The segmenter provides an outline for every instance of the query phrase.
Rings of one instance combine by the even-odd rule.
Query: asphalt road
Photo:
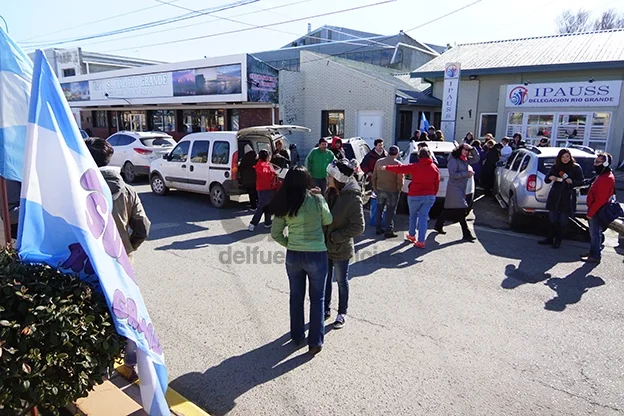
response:
[[[534,229],[517,234],[505,229],[504,212],[492,201],[478,200],[470,226],[475,228],[477,243],[459,243],[461,232],[458,226],[447,226],[447,236],[430,232],[425,250],[417,250],[398,239],[384,240],[376,237],[371,226],[357,243],[358,257],[351,267],[350,311],[344,329],[326,328],[325,349],[311,360],[305,347],[298,349],[289,342],[288,285],[283,263],[284,252],[261,226],[254,234],[245,229],[252,215],[240,203],[222,211],[212,208],[206,196],[173,192],[164,198],[151,194],[147,184],[136,186],[153,224],[151,235],[136,257],[135,266],[144,297],[164,349],[172,387],[213,415],[587,415],[624,415],[624,348],[622,344],[622,324],[624,317],[624,267],[616,236],[609,234],[602,264],[595,266],[577,260],[588,244],[566,240],[559,251],[537,245]],[[406,218],[399,218],[397,228],[405,231]]]

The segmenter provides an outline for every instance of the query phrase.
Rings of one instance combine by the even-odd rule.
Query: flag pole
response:
[[[4,232],[4,236],[6,243],[6,249],[12,249],[11,226],[11,222],[9,213],[8,202],[7,183],[5,177],[0,177],[0,192],[1,210],[0,214],[1,214]]]

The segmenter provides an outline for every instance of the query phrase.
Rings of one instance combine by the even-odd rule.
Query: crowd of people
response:
[[[256,157],[250,146],[246,146],[240,167],[241,183],[249,191],[251,208],[255,211],[248,229],[253,232],[264,214],[264,226],[271,229],[272,238],[286,249],[286,271],[289,278],[291,337],[294,344],[301,344],[305,338],[304,300],[307,285],[310,302],[309,352],[314,355],[322,350],[324,339],[324,323],[331,315],[332,282],[336,280],[338,289],[338,313],[333,324],[335,329],[345,326],[349,297],[349,264],[354,255],[354,239],[365,232],[365,224],[361,186],[356,178],[359,171],[370,177],[376,200],[376,214],[374,219],[376,234],[391,238],[396,237],[394,219],[405,175],[411,176],[408,192],[409,224],[405,239],[418,249],[424,249],[430,212],[439,191],[441,178],[437,160],[429,148],[428,142],[445,140],[442,132],[432,126],[427,133],[415,131],[409,150],[417,155],[414,163],[404,164],[399,160],[399,148],[393,145],[386,151],[383,139],[375,139],[373,148],[360,163],[347,159],[341,138],[321,139],[300,165],[296,145],[291,145],[289,155],[278,140],[274,156],[262,149]],[[611,156],[605,153],[595,157],[596,177],[588,181],[568,149],[561,149],[545,183],[552,183],[547,204],[550,225],[548,236],[538,243],[559,248],[569,218],[576,210],[576,186],[591,185],[587,199],[591,238],[590,252],[583,255],[584,262],[599,262],[605,221],[598,213],[614,193],[615,180],[610,168]],[[463,241],[475,241],[466,221],[468,206],[466,190],[471,177],[487,192],[491,194],[496,166],[499,160],[505,161],[514,150],[526,145],[519,132],[497,143],[491,134],[486,135],[483,145],[470,132],[448,157],[448,179],[443,210],[433,228],[436,233],[445,234],[444,223],[460,223]],[[278,179],[276,168],[290,167],[283,181]]]

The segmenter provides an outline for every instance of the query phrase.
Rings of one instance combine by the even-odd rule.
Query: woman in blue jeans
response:
[[[331,316],[331,309],[332,282],[334,275],[338,285],[339,302],[338,307],[338,314],[333,325],[336,330],[344,327],[347,312],[349,293],[348,273],[350,260],[354,255],[354,237],[361,235],[365,229],[365,223],[361,193],[361,188],[353,175],[358,166],[358,162],[354,159],[350,161],[342,159],[331,162],[327,169],[329,181],[329,187],[325,196],[333,218],[332,223],[325,227],[325,239],[328,252],[328,274],[325,293],[325,320]]]
[[[432,156],[428,148],[422,148],[419,152],[419,158],[418,162],[405,165],[392,165],[384,166],[381,168],[396,173],[411,174],[411,180],[408,192],[409,220],[409,229],[406,239],[414,244],[414,246],[423,249],[425,248],[425,242],[428,217],[430,210],[435,202],[436,196],[439,190],[440,178],[439,169],[433,161]],[[418,238],[416,242],[416,228],[418,228]]]
[[[300,345],[305,338],[304,306],[306,283],[309,282],[310,313],[310,321],[308,337],[309,352],[314,355],[321,351],[324,340],[324,324],[323,313],[325,289],[328,267],[327,248],[324,241],[323,226],[329,225],[333,219],[327,204],[317,188],[311,192],[311,176],[303,166],[296,166],[289,170],[280,189],[270,204],[270,209],[275,215],[271,230],[272,238],[281,245],[287,248],[286,259],[286,271],[289,279],[290,291],[290,318],[291,338],[295,344]],[[288,228],[288,234],[284,235],[285,228]]]

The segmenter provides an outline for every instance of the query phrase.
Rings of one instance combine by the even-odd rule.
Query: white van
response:
[[[309,128],[290,125],[274,125],[247,128],[237,131],[192,133],[186,136],[168,153],[161,158],[153,161],[150,166],[150,183],[152,191],[158,195],[165,195],[171,188],[186,191],[209,194],[212,205],[218,208],[224,207],[230,196],[245,194],[246,192],[239,183],[238,168],[240,158],[242,158],[244,146],[249,144],[257,154],[261,150],[267,150],[271,155],[274,153],[276,140],[281,139],[285,149],[289,150],[290,142],[284,135],[293,132],[310,132]],[[280,172],[280,177],[284,176],[286,172]]]

